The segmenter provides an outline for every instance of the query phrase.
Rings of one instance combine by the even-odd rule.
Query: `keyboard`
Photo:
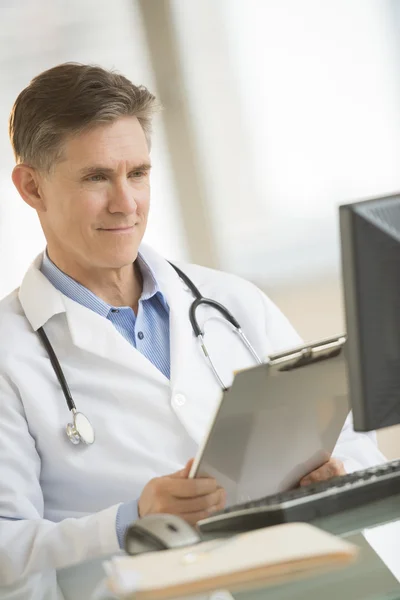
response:
[[[368,504],[374,501],[400,493],[400,460],[395,460],[384,464],[342,476],[335,477],[327,481],[319,482],[259,499],[228,507],[198,522],[198,527],[202,533],[242,532],[282,523],[299,521],[308,522],[349,509]]]

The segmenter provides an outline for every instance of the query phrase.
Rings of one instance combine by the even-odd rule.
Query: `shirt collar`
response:
[[[107,317],[111,309],[116,308],[101,299],[88,289],[59,269],[51,260],[46,251],[43,254],[43,260],[40,270],[55,288],[63,294],[71,299],[105,317]],[[143,281],[143,288],[141,300],[148,300],[156,295],[165,307],[169,308],[164,295],[159,288],[155,275],[151,268],[144,258],[139,252],[137,258]]]
[[[143,281],[143,288],[141,298],[141,300],[146,300],[152,297],[157,295],[165,307],[167,308],[168,306],[166,299],[164,295],[161,291],[153,271],[148,263],[145,259],[143,255],[139,252],[137,257],[138,265],[140,269]]]

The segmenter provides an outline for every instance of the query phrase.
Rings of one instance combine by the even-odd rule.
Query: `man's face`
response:
[[[54,167],[50,175],[41,178],[39,189],[46,209],[38,213],[47,240],[50,255],[64,271],[73,263],[77,264],[86,269],[107,268],[117,269],[132,263],[136,258],[139,245],[146,229],[150,198],[150,185],[149,181],[150,161],[146,139],[140,123],[135,117],[123,117],[110,124],[101,125],[66,141],[62,158]]]

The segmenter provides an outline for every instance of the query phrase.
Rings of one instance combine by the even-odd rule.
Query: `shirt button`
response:
[[[138,337],[141,341],[144,337],[144,335],[142,331],[139,331],[138,333]]]
[[[111,311],[113,313],[119,313],[119,309],[115,308],[112,308]]]
[[[186,399],[184,395],[182,394],[176,394],[174,400],[175,404],[180,407],[185,405],[184,404],[186,403]]]

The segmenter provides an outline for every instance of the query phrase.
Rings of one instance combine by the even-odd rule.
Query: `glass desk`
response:
[[[367,530],[366,534],[373,544],[373,535],[382,533],[375,527],[385,525],[386,535],[381,536],[380,547],[389,552],[397,574],[400,579],[400,495],[365,506],[315,521],[315,525],[334,534],[342,536],[361,547],[358,561],[349,567],[250,591],[237,592],[233,594],[235,600],[376,600],[389,600],[400,599],[400,583],[369,544],[361,532]],[[0,600],[91,600],[94,590],[104,578],[103,559],[81,564],[59,572],[57,578],[54,572],[39,574],[10,589],[0,588]],[[217,592],[206,596],[202,596],[202,600],[225,600],[230,596]],[[391,534],[391,540],[387,540]]]
[[[313,524],[336,535],[340,536],[360,547],[360,553],[357,562],[348,567],[326,573],[252,591],[235,593],[236,600],[286,600],[290,599],[303,600],[394,600],[400,599],[400,583],[360,532],[367,530],[366,535],[374,546],[383,546],[388,551],[387,540],[392,532],[397,539],[397,557],[395,554],[396,550],[391,549],[392,566],[397,563],[396,575],[400,578],[400,495],[398,495],[369,505],[313,521]]]

